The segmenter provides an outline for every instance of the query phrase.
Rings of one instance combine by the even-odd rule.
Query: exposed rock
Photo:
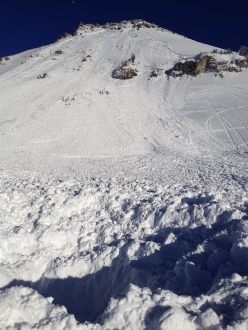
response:
[[[65,33],[57,38],[56,42],[62,39],[64,39],[71,36],[72,35],[66,32]]]
[[[236,59],[238,60],[234,60],[236,61],[234,62],[238,68],[242,69],[246,69],[248,66],[248,59]]]
[[[38,76],[38,79],[42,79],[47,78],[49,77],[47,73],[45,73],[43,74]]]
[[[116,69],[113,73],[113,78],[122,80],[131,79],[136,76],[137,76],[137,74],[135,70],[131,68],[126,68],[128,69],[121,67],[123,68]]]
[[[189,60],[191,61],[180,62],[176,63],[176,64],[173,68],[171,72],[171,75],[174,77],[181,77],[186,74],[187,75],[195,75],[195,71],[197,66],[197,64],[195,60]]]
[[[165,70],[161,68],[156,68],[158,69],[155,69],[151,72],[150,77],[158,77],[163,75],[161,74],[163,74]]]
[[[87,55],[87,56],[83,58],[82,62],[85,62],[91,58],[91,55]]]
[[[84,30],[97,28],[101,27],[104,29],[117,30],[121,30],[122,28],[126,28],[127,24],[131,24],[133,28],[138,28],[136,29],[145,28],[160,28],[156,24],[150,23],[140,19],[136,19],[136,20],[123,21],[119,23],[111,22],[110,23],[108,22],[101,26],[102,25],[96,24],[82,24],[84,23],[80,22],[78,29],[75,30],[73,34],[74,36],[78,35],[80,31]],[[159,29],[163,30],[162,28]]]
[[[64,53],[64,51],[60,50],[56,50],[55,53],[56,55],[60,55]]]
[[[132,54],[131,58],[126,61],[123,62],[118,68],[113,71],[112,76],[113,78],[118,79],[124,80],[126,79],[130,79],[136,76],[137,76],[137,72],[138,72],[135,66],[135,56],[136,55]]]
[[[201,58],[197,61],[196,60],[196,64],[195,75],[201,74],[205,72],[208,60],[208,57],[206,56],[204,56]]]
[[[185,61],[181,61],[175,64],[175,65],[170,72],[170,75],[174,77],[182,77],[183,75],[187,75],[196,76],[203,73],[210,72],[215,72],[217,76],[223,77],[223,73],[227,71],[232,72],[240,72],[248,68],[248,60],[244,59],[240,59],[234,60],[230,62],[226,60],[219,61],[211,55],[205,55],[199,55],[193,59]]]

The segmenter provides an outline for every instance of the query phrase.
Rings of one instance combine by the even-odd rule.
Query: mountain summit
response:
[[[248,72],[232,73],[225,69],[225,79],[216,78],[215,68],[197,77],[191,74],[190,70],[183,69],[187,63],[197,61],[196,58],[203,54],[223,63],[233,63],[241,60],[238,54],[211,54],[213,47],[199,43],[158,27],[142,20],[135,20],[118,23],[107,23],[102,26],[81,23],[73,36],[66,34],[54,44],[13,56],[0,65],[2,93],[1,98],[2,137],[1,154],[8,158],[8,164],[16,162],[16,157],[29,167],[33,159],[49,158],[51,163],[71,158],[102,157],[144,154],[156,152],[166,149],[180,150],[196,154],[200,151],[210,149],[225,150],[231,147],[247,150],[247,123],[243,116],[243,111],[247,104],[242,95]],[[182,62],[186,64],[180,67],[187,73],[179,79],[176,73],[172,75]],[[234,107],[239,109],[234,118],[230,110],[222,111],[224,101],[229,110]]]

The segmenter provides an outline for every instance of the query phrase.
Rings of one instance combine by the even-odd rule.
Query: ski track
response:
[[[217,141],[220,140],[215,136],[214,132],[222,130],[220,129],[215,129],[211,132],[210,123],[214,118],[215,116],[219,119],[223,126],[223,129],[226,133],[230,142],[234,149],[238,147],[232,137],[229,131],[233,131],[238,138],[241,142],[240,146],[245,146],[247,150],[247,142],[242,135],[236,130],[240,127],[236,127],[232,123],[226,119],[226,117],[222,114],[226,113],[236,119],[242,124],[244,129],[247,131],[247,127],[243,121],[239,118],[236,111],[234,115],[234,110],[240,110],[244,112],[246,111],[243,108],[248,106],[248,103],[244,105],[236,106],[231,106],[231,104],[220,102],[210,102],[207,96],[213,97],[212,91],[218,89],[223,91],[218,91],[221,95],[224,90],[224,86],[218,86],[218,87],[206,89],[204,91],[200,90],[197,92],[188,94],[187,98],[189,97],[191,101],[187,103],[186,116],[193,116],[196,111],[190,111],[189,108],[197,108],[195,109],[203,108],[198,113],[201,111],[208,111],[210,115],[207,119],[205,123],[205,127],[209,134]],[[198,98],[199,95],[203,96],[209,106],[206,110],[204,105],[194,105],[194,100]],[[234,87],[238,90],[238,87],[231,85],[226,86],[232,89],[228,91],[229,94],[241,99],[247,102],[248,100],[240,96],[233,93],[232,91]],[[226,108],[222,110],[216,110],[212,103],[222,105]],[[215,113],[211,114],[210,108]],[[222,123],[224,119],[225,123]],[[228,121],[228,127],[226,123]]]

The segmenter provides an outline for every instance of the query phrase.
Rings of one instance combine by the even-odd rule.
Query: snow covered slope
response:
[[[79,29],[77,36],[64,38],[51,45],[35,50],[25,58],[24,62],[16,67],[16,61],[14,57],[0,67],[3,72],[0,79],[2,93],[0,102],[1,120],[1,142],[2,166],[9,168],[17,166],[21,162],[26,169],[39,169],[41,161],[47,157],[53,168],[60,162],[71,162],[70,158],[98,157],[149,153],[158,148],[182,149],[195,153],[210,146],[214,139],[194,124],[176,113],[177,108],[182,107],[186,95],[192,83],[192,77],[185,77],[180,80],[170,78],[165,74],[179,59],[196,55],[202,52],[212,51],[213,47],[201,44],[159,28],[134,28],[130,22],[118,30],[100,27]],[[125,60],[129,59],[131,54],[135,55],[135,66],[138,72],[137,76],[129,80],[112,79],[112,72]],[[151,77],[153,70],[159,70],[163,73],[157,77]],[[46,73],[48,77],[44,79],[36,79]],[[60,49],[62,54],[56,54]],[[247,73],[242,74],[246,77]]]
[[[143,21],[137,20],[102,26],[81,25],[74,35],[61,39],[54,44],[13,56],[0,64],[0,132],[1,136],[0,153],[0,290],[0,329],[197,329],[246,329],[248,325],[248,178],[247,167],[248,127],[248,72],[225,72],[223,79],[211,72],[196,76],[184,75],[180,78],[171,77],[170,72],[177,62],[192,60],[202,52],[210,54],[214,47],[196,42]],[[116,79],[126,70],[132,70],[131,79]],[[225,60],[240,59],[237,54],[225,54]]]

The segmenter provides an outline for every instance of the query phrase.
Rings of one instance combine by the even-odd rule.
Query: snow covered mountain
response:
[[[224,53],[212,46],[205,45],[141,20],[101,25],[80,25],[73,36],[66,34],[53,44],[2,59],[0,63],[0,135],[0,166],[2,171],[0,189],[0,311],[0,329],[246,329],[248,325],[248,190],[247,167],[248,135],[248,80],[247,59],[235,53]]]

